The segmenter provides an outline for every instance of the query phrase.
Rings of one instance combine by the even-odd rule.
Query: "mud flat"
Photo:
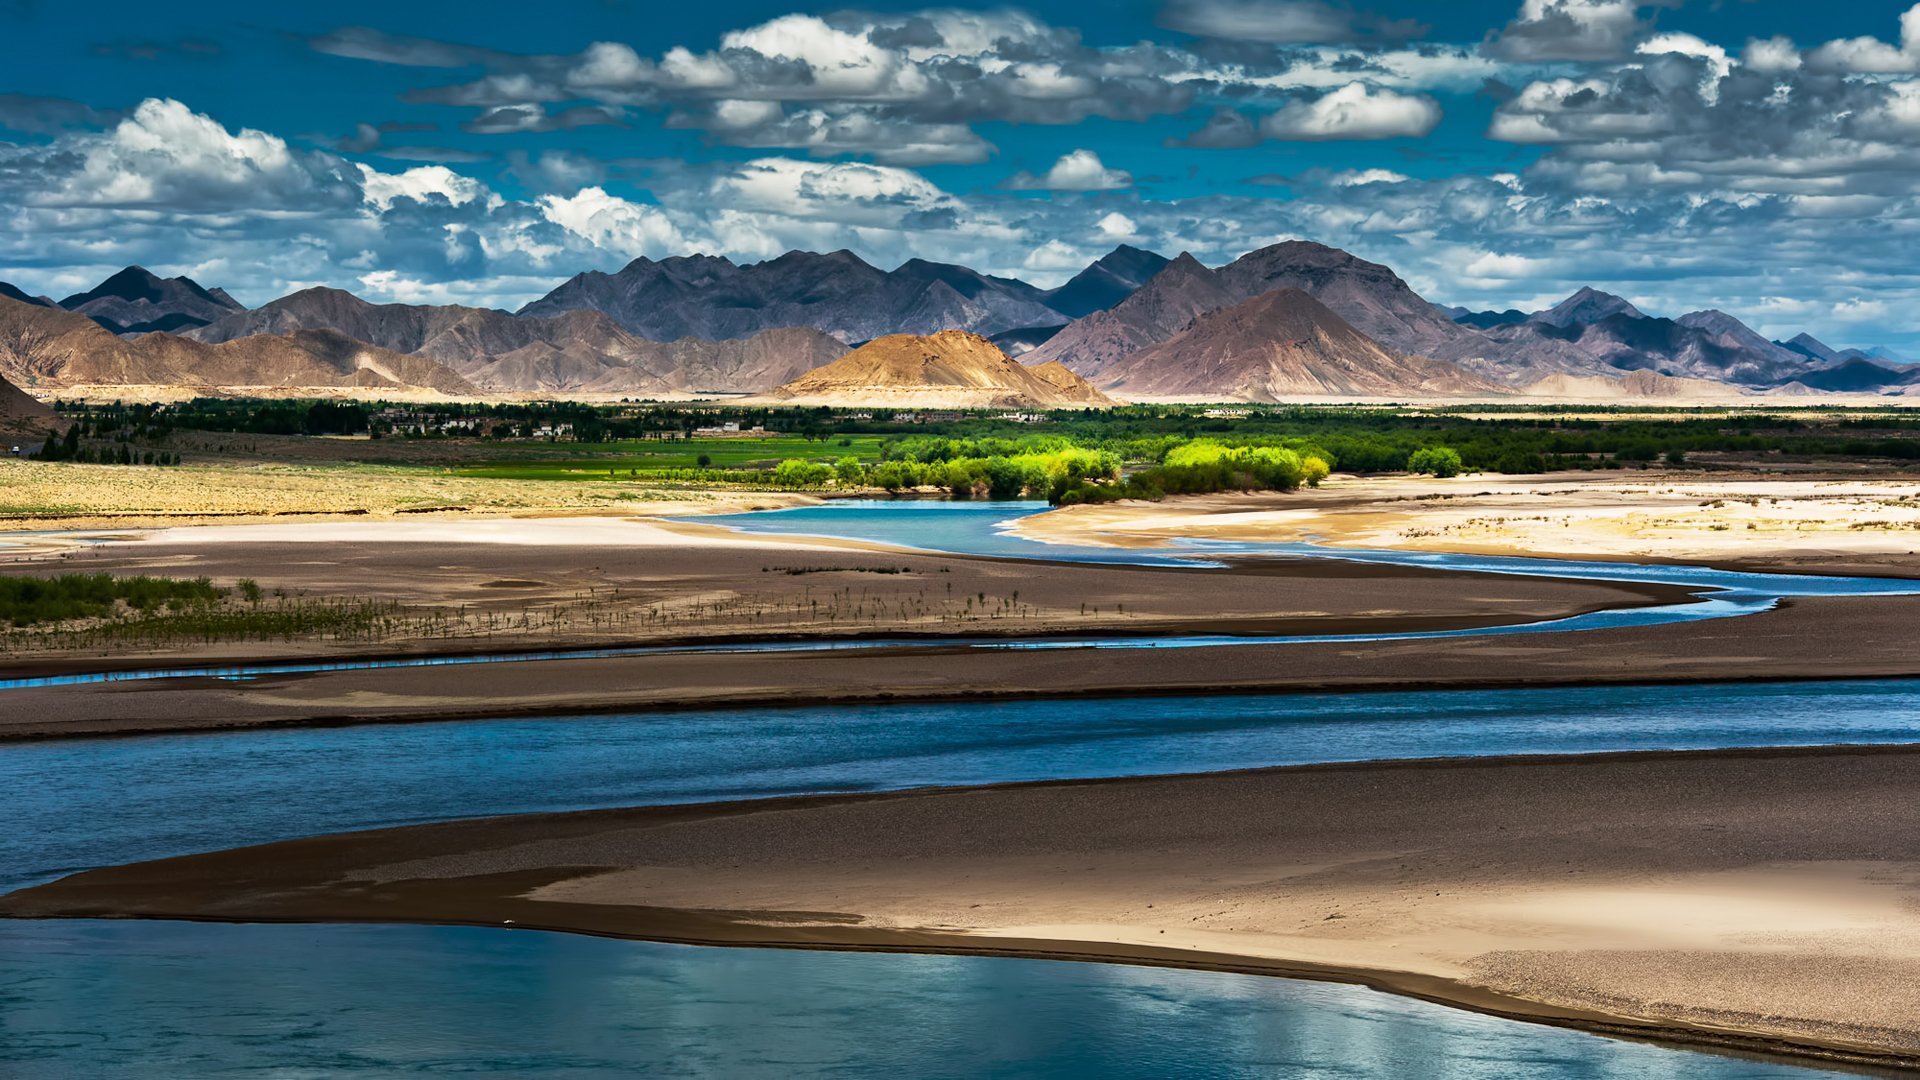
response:
[[[0,914],[40,917],[158,917],[248,921],[396,921],[525,926],[683,942],[1014,954],[1192,966],[1355,981],[1486,1011],[1627,1035],[1907,1067],[1920,1064],[1920,749],[1837,748],[1374,763],[497,818],[331,836],[92,871],[0,898]]]

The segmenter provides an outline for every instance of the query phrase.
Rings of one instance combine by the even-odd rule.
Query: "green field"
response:
[[[710,458],[704,467],[718,469],[771,468],[784,459],[799,459],[829,462],[850,456],[864,463],[878,462],[885,435],[840,435],[821,440],[789,435],[779,435],[763,438],[713,438],[664,441],[640,440],[594,444],[594,456],[547,459],[507,459],[455,469],[455,475],[496,479],[581,480],[630,479],[656,470],[702,468],[701,455]]]

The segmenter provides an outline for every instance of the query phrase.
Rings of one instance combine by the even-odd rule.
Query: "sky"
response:
[[[698,251],[754,262],[791,249],[851,250],[885,269],[917,256],[1054,286],[1121,242],[1217,265],[1280,239],[1313,239],[1388,265],[1435,303],[1537,310],[1587,284],[1622,294],[1653,315],[1722,308],[1774,338],[1809,331],[1831,344],[1920,351],[1920,4],[1789,0],[1466,0],[1133,0],[935,7],[913,4],[570,2],[90,3],[81,11],[42,0],[0,1],[0,279],[58,299],[133,263],[224,288],[251,306],[314,284],[347,288],[373,301],[518,307],[576,273]]]

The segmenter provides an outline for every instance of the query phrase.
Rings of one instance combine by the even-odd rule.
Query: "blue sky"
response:
[[[1920,224],[1920,9],[1904,4],[1593,0],[1349,4],[1334,0],[1173,0],[997,6],[583,3],[89,4],[85,20],[43,0],[0,0],[0,280],[63,296],[132,261],[225,287],[250,305],[314,283],[346,287],[372,299],[516,306],[576,272],[699,250],[754,261],[790,247],[851,248],[883,267],[920,255],[1053,284],[1121,241],[1218,263],[1279,238],[1317,239],[1390,264],[1431,300],[1475,306],[1542,306],[1586,283],[1622,293],[1656,314],[1719,306],[1780,337],[1805,328],[1834,343],[1920,348],[1920,270],[1911,254]]]

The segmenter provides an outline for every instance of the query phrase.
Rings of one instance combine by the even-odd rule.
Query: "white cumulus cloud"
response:
[[[1129,172],[1106,167],[1094,151],[1077,149],[1063,155],[1043,176],[1022,172],[1009,179],[1006,186],[1013,190],[1038,190],[1078,192],[1117,190],[1131,186],[1133,179]]]
[[[1291,103],[1261,120],[1260,131],[1269,138],[1287,140],[1372,140],[1402,137],[1424,137],[1439,123],[1442,114],[1439,104],[1428,97],[1406,95],[1387,89],[1373,89],[1356,81],[1315,99]]]

